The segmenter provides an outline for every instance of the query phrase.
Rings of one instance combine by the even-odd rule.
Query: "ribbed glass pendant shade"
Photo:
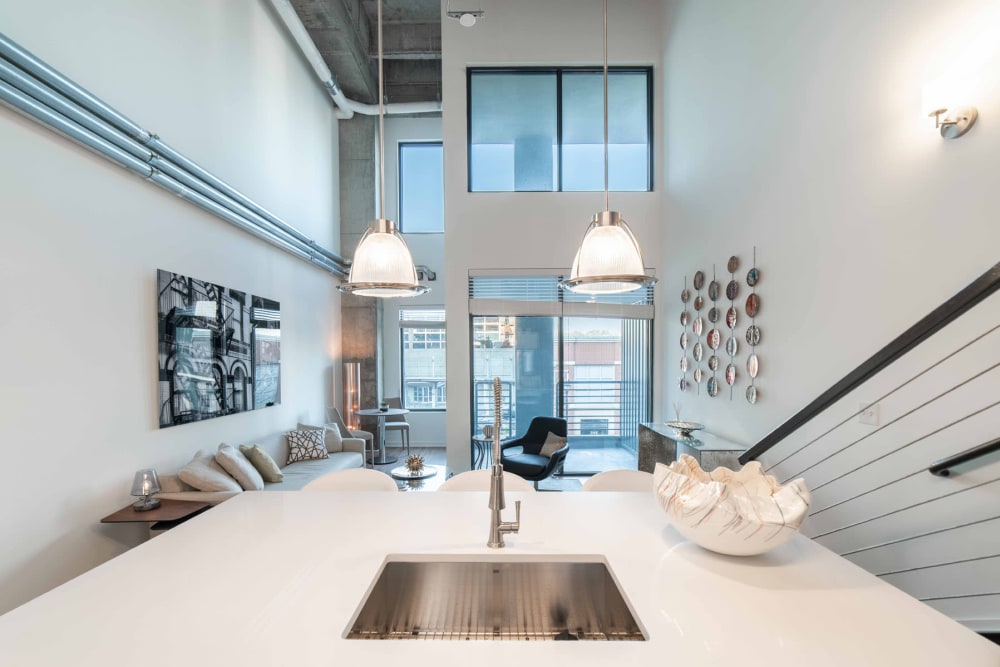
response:
[[[574,259],[570,278],[561,282],[562,287],[571,291],[588,294],[604,294],[628,292],[656,283],[656,278],[645,275],[644,264],[638,243],[619,212],[609,210],[608,155],[608,29],[608,2],[604,0],[604,40],[603,93],[604,202],[605,210],[596,213],[585,234],[584,239]]]
[[[372,222],[360,241],[353,258],[347,282],[337,286],[340,291],[359,295],[385,298],[417,296],[430,290],[418,284],[415,266],[408,247],[393,221],[380,218]],[[385,170],[384,91],[382,10],[382,0],[377,1],[378,28],[379,142],[379,215],[385,215]]]
[[[388,297],[400,297],[413,296],[424,293],[429,290],[419,284],[411,254],[403,238],[398,232],[393,221],[381,219],[373,222],[362,238],[355,252],[350,271],[348,282],[339,286],[339,290],[363,296]]]
[[[628,292],[653,283],[657,280],[645,274],[643,260],[639,246],[633,234],[618,212],[603,211],[596,214],[587,230],[574,260],[570,278],[562,282],[565,288],[575,292],[595,294]]]

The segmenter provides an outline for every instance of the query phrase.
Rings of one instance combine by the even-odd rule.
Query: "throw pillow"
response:
[[[564,446],[567,442],[567,438],[559,436],[551,432],[549,432],[543,445],[539,452],[541,456],[549,457]]]
[[[264,482],[271,483],[279,483],[283,481],[283,474],[274,460],[259,445],[255,444],[251,446],[240,445],[239,450],[246,456],[261,475]]]
[[[329,457],[324,440],[322,430],[294,430],[286,433],[288,445],[288,464],[300,461],[315,459],[325,459]]]
[[[263,478],[246,456],[231,445],[224,443],[219,446],[215,458],[216,462],[231,476],[235,479],[244,490],[262,490],[264,486]]]
[[[342,436],[338,427],[334,424],[326,426],[316,426],[298,423],[297,430],[314,430],[323,431],[325,443],[328,453],[334,453],[343,451]]]
[[[206,450],[200,450],[189,463],[176,474],[182,481],[198,490],[211,492],[220,491],[230,491],[241,492],[243,488],[216,462],[213,452]]]

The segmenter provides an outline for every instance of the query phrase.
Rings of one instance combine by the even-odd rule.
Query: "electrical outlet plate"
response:
[[[879,404],[877,403],[869,405],[865,403],[859,404],[859,422],[863,424],[875,426],[879,425]]]

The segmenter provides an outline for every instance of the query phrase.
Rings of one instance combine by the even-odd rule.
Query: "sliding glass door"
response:
[[[650,320],[615,317],[522,316],[477,316],[472,318],[473,400],[473,422],[477,432],[493,419],[492,378],[500,377],[503,389],[502,416],[502,438],[522,434],[534,416],[558,416],[566,418],[571,449],[563,469],[566,474],[590,474],[611,469],[636,468],[638,422],[650,419]]]

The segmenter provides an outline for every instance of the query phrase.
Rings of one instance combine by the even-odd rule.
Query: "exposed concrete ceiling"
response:
[[[377,103],[377,0],[292,0],[292,4],[333,74],[348,97],[367,103]],[[441,79],[441,0],[383,0],[383,46],[386,102],[432,101],[440,99]]]

